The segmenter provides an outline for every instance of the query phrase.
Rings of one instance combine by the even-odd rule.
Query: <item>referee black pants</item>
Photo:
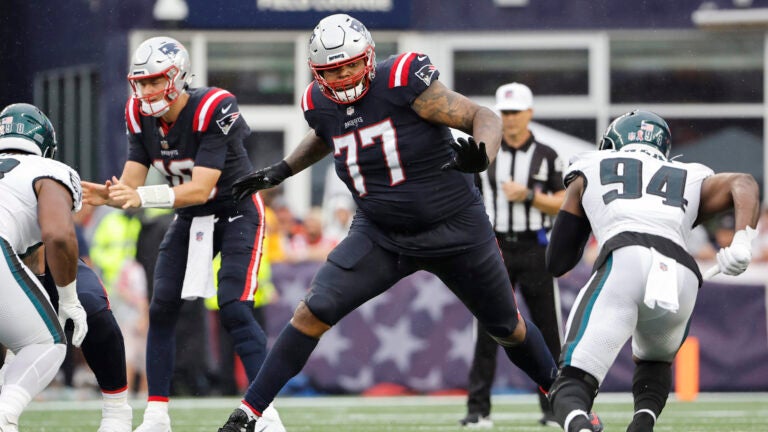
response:
[[[562,328],[559,293],[552,275],[548,273],[545,267],[545,256],[546,246],[535,237],[515,238],[497,233],[497,238],[510,279],[518,294],[522,294],[522,298],[529,310],[529,317],[540,329],[550,351],[557,363],[560,354]],[[478,324],[474,356],[469,375],[467,412],[488,416],[491,409],[490,397],[496,369],[498,345],[488,334],[482,326]],[[543,412],[549,410],[546,398],[540,394],[540,403]]]

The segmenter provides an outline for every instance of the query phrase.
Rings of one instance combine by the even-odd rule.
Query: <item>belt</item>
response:
[[[524,241],[529,241],[533,240],[538,241],[538,231],[521,231],[519,232],[510,232],[504,233],[496,232],[496,237],[501,241],[509,243]]]

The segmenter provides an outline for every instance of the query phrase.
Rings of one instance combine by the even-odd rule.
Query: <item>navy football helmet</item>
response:
[[[7,106],[0,113],[0,150],[18,150],[53,159],[57,150],[57,143],[55,131],[48,117],[39,109],[32,105],[24,103],[18,103]]]
[[[322,19],[314,29],[309,41],[309,66],[324,95],[335,102],[343,104],[350,104],[361,98],[370,89],[370,81],[375,77],[375,44],[369,32],[361,22],[346,14],[335,14]],[[330,82],[324,78],[323,72],[362,60],[365,66],[353,76]]]
[[[656,114],[649,111],[635,110],[618,117],[610,124],[603,135],[602,139],[598,145],[598,150],[613,149],[619,149],[630,144],[644,144],[655,148],[667,159],[671,150],[671,133],[668,125],[665,120]]]

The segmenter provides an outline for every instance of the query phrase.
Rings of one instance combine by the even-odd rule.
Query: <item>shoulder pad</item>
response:
[[[201,98],[197,106],[193,120],[193,132],[202,132],[206,131],[216,109],[221,102],[227,98],[234,98],[234,95],[228,91],[218,88],[213,87],[208,90]]]
[[[313,100],[312,93],[315,83],[314,79],[305,89],[302,95],[302,98],[300,104],[303,112],[309,111],[314,109],[315,107]]]
[[[141,115],[139,111],[139,101],[134,98],[135,97],[130,97],[127,102],[125,108],[125,112],[126,126],[129,133],[134,134],[138,134],[142,132],[141,127]]]
[[[427,55],[415,52],[408,52],[397,56],[396,56],[389,72],[388,82],[390,88],[406,86],[408,85],[409,72],[413,62],[424,63],[421,67],[422,69],[431,67],[432,69],[425,71],[429,80],[434,72],[434,67],[429,59]],[[417,75],[422,80],[426,79],[419,74],[422,72],[420,68]]]

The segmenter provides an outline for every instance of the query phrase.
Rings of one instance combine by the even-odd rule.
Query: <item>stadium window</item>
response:
[[[535,91],[536,95],[552,95],[585,96],[589,94],[589,51],[585,49],[527,49],[505,50],[454,50],[454,89],[460,93],[470,95],[493,95],[500,84],[514,81],[523,82]]]
[[[225,88],[237,96],[239,105],[287,105],[294,104],[294,77],[296,65],[294,59],[294,42],[225,42],[210,42],[207,49],[208,57],[208,85]]]
[[[611,103],[763,103],[763,33],[738,32],[697,32],[626,32],[611,34],[610,43]]]

